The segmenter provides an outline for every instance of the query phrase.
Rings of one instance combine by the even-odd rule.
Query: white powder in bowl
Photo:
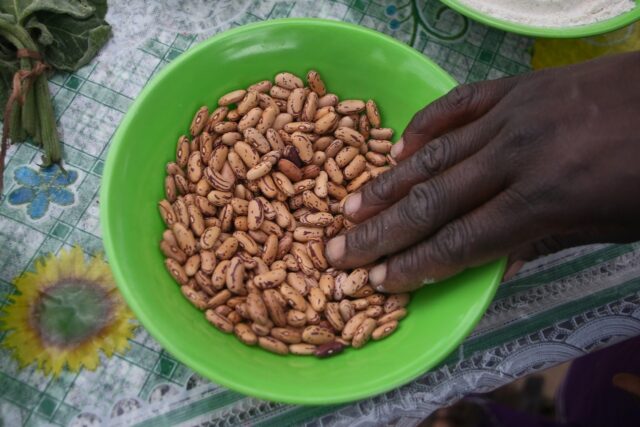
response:
[[[459,2],[495,18],[538,27],[565,27],[589,24],[612,18],[633,9],[636,5],[633,0],[459,0]]]

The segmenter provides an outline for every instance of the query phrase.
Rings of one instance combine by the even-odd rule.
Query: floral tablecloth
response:
[[[437,408],[471,392],[488,391],[521,376],[573,358],[640,333],[640,244],[600,245],[574,249],[530,263],[512,281],[502,285],[488,311],[471,336],[437,368],[405,386],[371,399],[341,406],[303,407],[262,401],[247,397],[206,381],[170,355],[140,326],[130,337],[128,351],[114,345],[115,355],[100,354],[96,369],[64,370],[56,377],[42,373],[32,364],[21,368],[10,349],[0,346],[0,426],[197,425],[414,425]],[[102,251],[98,211],[100,181],[108,148],[119,122],[144,85],[163,67],[193,45],[214,34],[236,26],[267,19],[304,16],[337,19],[373,28],[396,37],[432,58],[460,82],[488,79],[529,71],[533,40],[491,29],[468,20],[434,0],[298,0],[294,1],[208,0],[111,0],[107,18],[113,27],[114,36],[96,60],[74,74],[53,74],[49,83],[64,146],[66,175],[55,168],[42,170],[38,166],[41,152],[27,143],[10,149],[4,191],[0,203],[0,312],[17,294],[13,280],[24,272],[47,270],[43,263],[38,270],[36,260],[48,254],[71,258],[70,247],[78,246],[88,258]],[[4,345],[14,331],[0,329],[0,340]]]

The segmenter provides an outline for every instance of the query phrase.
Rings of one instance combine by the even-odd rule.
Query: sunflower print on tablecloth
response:
[[[46,374],[58,375],[65,368],[71,371],[77,371],[81,368],[95,370],[99,364],[101,351],[109,358],[116,352],[124,352],[136,326],[132,314],[118,291],[107,263],[101,255],[93,256],[86,262],[82,249],[76,246],[69,250],[61,250],[59,255],[50,254],[36,262],[35,272],[26,272],[13,281],[18,292],[10,298],[10,302],[0,314],[0,330],[8,330],[3,345],[11,350],[22,367],[34,363]]]

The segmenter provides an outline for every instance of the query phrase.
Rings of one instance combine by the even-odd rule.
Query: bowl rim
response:
[[[433,61],[411,47],[385,34],[361,26],[334,20],[310,18],[285,18],[259,22],[241,26],[221,33],[201,42],[181,55],[163,68],[157,75],[148,82],[125,114],[115,134],[107,156],[100,189],[100,221],[103,238],[103,243],[115,281],[121,293],[136,317],[154,339],[158,341],[166,350],[191,369],[218,384],[243,394],[271,401],[305,405],[319,405],[342,404],[374,396],[402,386],[423,374],[438,364],[458,346],[473,330],[491,302],[502,277],[507,259],[498,260],[490,285],[490,294],[483,306],[457,339],[452,340],[452,346],[444,348],[431,359],[438,361],[428,369],[423,364],[396,377],[382,386],[344,394],[336,394],[333,398],[306,396],[302,394],[289,394],[285,396],[280,392],[253,388],[251,384],[237,382],[221,373],[212,374],[204,365],[193,361],[179,346],[167,339],[138,301],[133,297],[117,256],[115,245],[111,238],[112,232],[111,220],[108,212],[112,208],[109,196],[112,192],[112,176],[117,173],[115,161],[126,148],[125,133],[136,117],[143,99],[159,85],[181,62],[214,44],[222,40],[262,28],[294,24],[322,26],[360,32],[384,42],[393,44],[396,48],[401,49],[433,68],[445,84],[453,88],[458,84],[454,79]]]
[[[460,2],[459,0],[440,0],[447,6],[468,18],[488,26],[508,32],[532,37],[549,38],[578,38],[595,36],[607,33],[621,28],[640,20],[640,2],[636,1],[636,6],[629,11],[617,16],[596,23],[567,27],[544,27],[521,24],[497,18],[480,11]]]

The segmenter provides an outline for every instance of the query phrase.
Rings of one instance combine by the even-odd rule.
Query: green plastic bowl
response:
[[[574,26],[561,28],[540,27],[515,23],[510,21],[506,21],[484,13],[470,7],[457,0],[440,0],[446,5],[469,18],[489,26],[505,31],[534,37],[555,38],[578,38],[594,36],[610,32],[631,24],[640,19],[640,0],[636,0],[636,7],[628,12],[610,19],[587,25]]]
[[[429,286],[416,293],[409,307],[410,314],[401,323],[396,333],[383,341],[371,343],[361,350],[349,349],[337,357],[322,360],[303,356],[280,356],[242,344],[233,336],[218,332],[182,295],[177,285],[166,271],[158,245],[164,228],[156,205],[162,197],[166,162],[174,159],[176,142],[180,135],[186,133],[195,111],[202,105],[213,107],[221,94],[273,76],[279,71],[289,70],[303,76],[311,67],[319,70],[329,89],[344,98],[376,98],[385,124],[400,132],[416,111],[454,87],[455,81],[432,62],[407,46],[377,32],[338,22],[308,19],[273,20],[238,28],[212,38],[183,54],[164,69],[144,89],[123,119],[111,146],[104,173],[101,191],[101,221],[105,247],[116,280],[124,297],[146,329],[176,358],[209,379],[239,392],[265,399],[298,404],[327,404],[351,401],[374,395],[402,385],[427,371],[457,347],[479,320],[493,296],[504,269],[503,261],[470,270],[444,283]]]

